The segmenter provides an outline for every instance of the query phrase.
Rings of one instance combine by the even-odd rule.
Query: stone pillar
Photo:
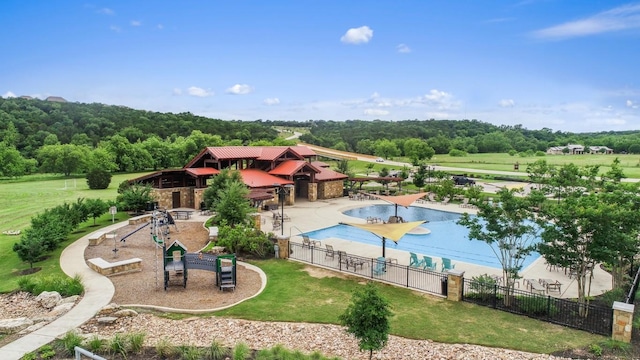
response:
[[[308,200],[312,202],[316,201],[318,198],[318,184],[316,183],[309,183],[308,186]]]
[[[253,214],[249,214],[253,222],[254,226],[257,230],[261,230],[261,214],[259,213],[251,213]]]
[[[613,302],[613,315],[612,338],[613,340],[631,343],[632,325],[634,309],[634,304],[628,304],[621,302]]]
[[[453,301],[462,301],[464,281],[464,271],[452,269],[447,271],[447,299]]]
[[[289,241],[290,237],[287,235],[279,235],[275,238],[277,238],[277,243],[279,247],[279,258],[284,259],[288,259],[289,257]]]

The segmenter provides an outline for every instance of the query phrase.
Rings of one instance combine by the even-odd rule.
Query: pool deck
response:
[[[341,222],[366,223],[366,219],[354,218],[341,213],[349,209],[379,204],[389,204],[381,200],[351,200],[347,197],[337,199],[323,200],[312,202],[298,198],[294,206],[285,206],[284,212],[291,219],[284,222],[284,234],[291,237],[291,241],[302,243],[301,233],[335,225]],[[557,297],[568,298],[577,298],[577,285],[575,279],[571,279],[561,270],[548,270],[542,257],[520,272],[522,278],[558,280],[561,284],[561,292],[553,291],[547,294]],[[329,238],[322,241],[322,247],[326,244],[332,245],[334,249],[344,251],[350,254],[373,258],[381,257],[381,246],[369,245],[353,241],[336,238]],[[484,274],[501,275],[501,269],[492,268],[458,261],[452,261],[456,270],[463,270],[467,279]],[[610,289],[612,281],[610,275],[596,266],[591,286],[591,296],[598,295]],[[412,205],[438,210],[461,213],[466,212],[475,213],[474,209],[461,207],[457,204],[423,203],[416,202]],[[409,265],[409,252],[386,247],[386,256],[390,258],[396,258],[399,264]],[[271,212],[261,212],[263,231],[272,231],[273,216]],[[521,279],[515,289],[526,290],[526,286]],[[438,257],[433,257],[440,267],[441,259]],[[273,231],[276,234],[281,234],[281,229]],[[429,254],[418,254],[419,256]]]

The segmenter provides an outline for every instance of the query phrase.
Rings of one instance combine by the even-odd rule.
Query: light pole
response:
[[[281,235],[284,235],[284,206],[285,198],[290,192],[290,191],[293,187],[293,185],[289,184],[285,185],[279,184],[273,184],[276,188],[276,192],[278,195],[278,197],[281,209],[280,224],[281,231]]]

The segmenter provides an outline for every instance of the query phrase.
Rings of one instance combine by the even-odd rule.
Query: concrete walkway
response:
[[[85,290],[83,297],[70,311],[38,330],[24,336],[0,348],[0,359],[7,360],[18,360],[25,354],[36,350],[42,346],[51,342],[61,335],[76,328],[93,317],[99,310],[110,302],[115,290],[109,279],[95,272],[88,267],[84,259],[84,252],[88,244],[88,238],[92,234],[88,234],[68,246],[62,253],[60,257],[61,268],[68,276],[73,277],[77,275],[81,277]],[[105,232],[112,231],[128,223],[124,222],[111,225],[99,230]]]

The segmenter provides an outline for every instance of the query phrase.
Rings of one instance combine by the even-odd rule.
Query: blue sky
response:
[[[565,0],[482,1],[386,1],[301,1],[108,1],[103,2],[3,0],[0,15],[4,50],[0,60],[0,95],[4,97],[28,95],[40,98],[58,95],[72,102],[112,104],[159,112],[186,112],[228,120],[337,120],[475,119],[499,125],[522,125],[527,128],[578,132],[640,129],[640,2]]]

